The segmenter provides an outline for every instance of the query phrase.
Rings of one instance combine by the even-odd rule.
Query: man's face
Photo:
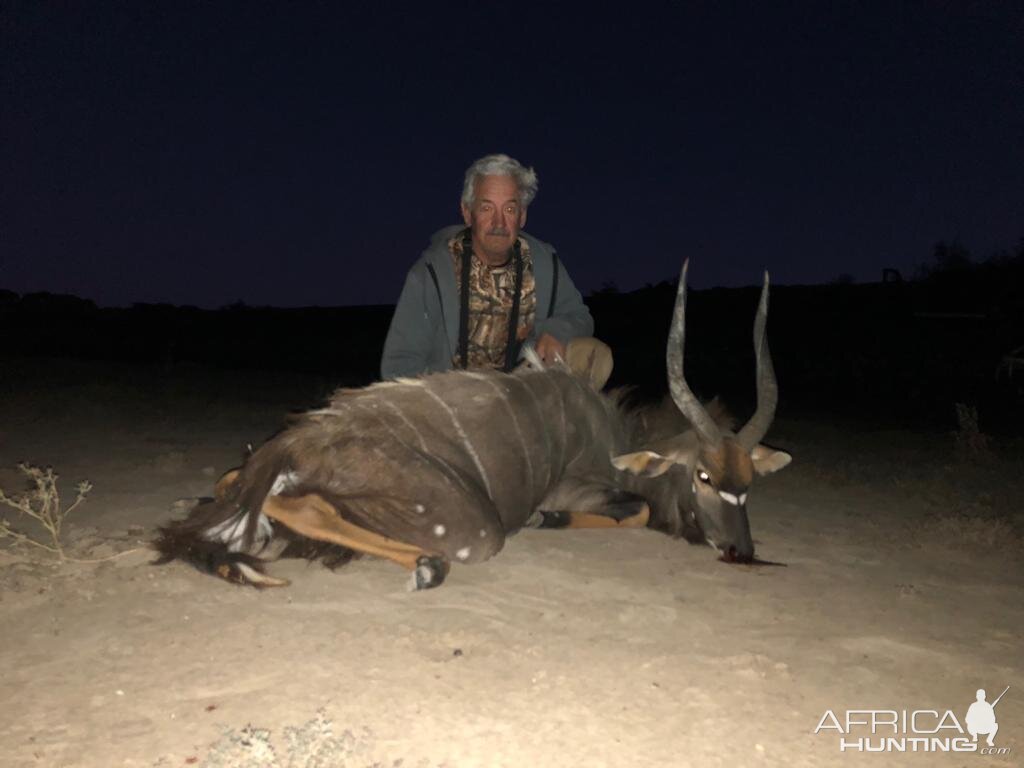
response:
[[[526,221],[526,212],[520,204],[516,182],[509,176],[487,175],[477,180],[475,191],[475,199],[472,207],[462,204],[462,212],[466,225],[471,228],[474,251],[483,260],[492,266],[504,263],[509,257],[510,251]]]

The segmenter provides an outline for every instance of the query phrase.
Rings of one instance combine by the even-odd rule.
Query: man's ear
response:
[[[523,208],[520,213],[518,226],[520,230],[525,226],[527,218],[527,209]]]
[[[461,203],[460,208],[463,218],[464,222],[467,227],[471,226],[472,222],[472,218],[470,209],[465,203]]]

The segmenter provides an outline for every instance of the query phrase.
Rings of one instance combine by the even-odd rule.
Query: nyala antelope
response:
[[[691,392],[683,373],[687,264],[683,265],[667,348],[670,398],[660,409],[627,408],[622,395],[601,393],[611,371],[610,350],[594,339],[572,342],[565,361],[545,368],[538,359],[512,373],[455,371],[337,391],[325,407],[301,415],[217,483],[214,498],[198,502],[186,519],[165,526],[154,543],[160,564],[178,558],[228,580],[263,587],[288,583],[264,573],[265,561],[284,556],[318,558],[334,568],[359,553],[388,559],[410,570],[413,590],[441,585],[452,563],[479,563],[499,553],[507,537],[524,527],[648,527],[715,547],[726,561],[745,563],[756,559],[745,505],[753,478],[783,469],[792,457],[760,444],[773,419],[778,391],[765,335],[768,299],[767,273],[754,324],[757,376],[757,407],[752,419],[736,433],[712,416]]]

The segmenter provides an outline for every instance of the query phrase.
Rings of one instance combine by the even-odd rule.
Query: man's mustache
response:
[[[493,228],[487,231],[488,236],[496,236],[507,237],[510,235],[510,231],[506,229],[502,228]]]

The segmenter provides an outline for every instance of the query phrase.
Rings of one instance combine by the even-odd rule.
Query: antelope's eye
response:
[[[704,470],[698,470],[697,476],[700,481],[704,483],[710,484],[710,476]]]

